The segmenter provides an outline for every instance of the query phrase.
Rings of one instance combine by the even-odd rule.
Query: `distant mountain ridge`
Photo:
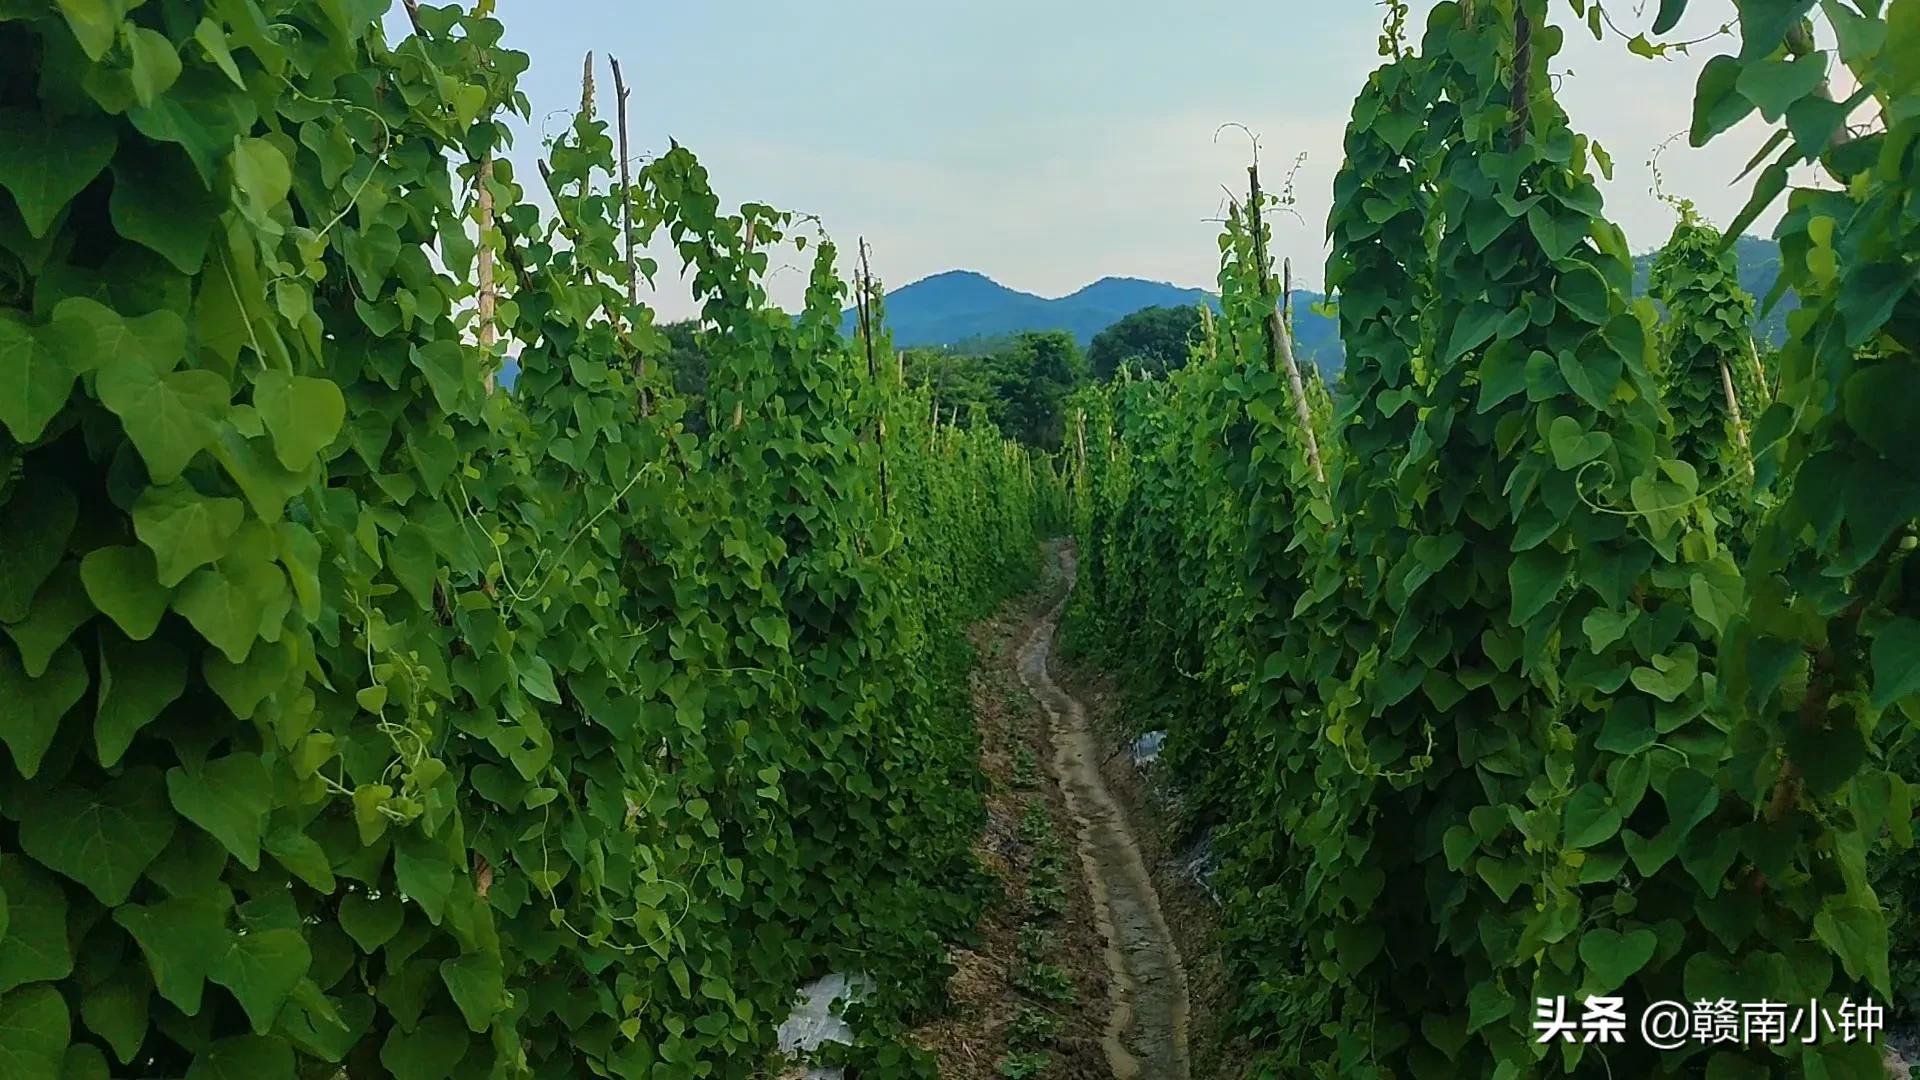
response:
[[[1129,277],[1105,277],[1065,297],[1047,298],[1007,287],[976,271],[952,270],[921,279],[886,294],[886,319],[895,344],[902,347],[955,346],[1007,337],[1025,331],[1066,331],[1083,346],[1117,320],[1147,307],[1207,304],[1218,311],[1218,297],[1206,290]],[[1319,293],[1297,290],[1294,295],[1294,326],[1297,351],[1332,376],[1342,367],[1343,355],[1336,320],[1313,310],[1325,297]],[[1763,304],[1779,273],[1779,251],[1773,240],[1744,235],[1734,245],[1740,283]],[[1761,340],[1776,343],[1784,338],[1785,314],[1797,304],[1790,292],[1754,328]],[[1635,290],[1644,292],[1654,254],[1648,253],[1635,257]],[[851,309],[844,315],[843,328],[851,335],[857,320]]]

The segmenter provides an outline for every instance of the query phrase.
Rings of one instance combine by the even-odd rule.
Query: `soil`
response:
[[[1109,679],[1068,669],[1051,657],[1053,637],[1073,579],[1074,557],[1070,545],[1049,544],[1044,582],[972,630],[979,661],[973,677],[972,702],[982,741],[981,764],[989,782],[988,819],[975,851],[1004,887],[1007,898],[984,917],[979,949],[955,951],[948,1015],[916,1031],[916,1041],[938,1054],[941,1076],[961,1080],[994,1080],[1009,1075],[1032,1075],[1048,1080],[1185,1080],[1233,1075],[1219,1068],[1235,1059],[1209,1036],[1221,986],[1214,903],[1184,871],[1186,863],[1170,825],[1173,808],[1123,752],[1131,741]],[[1058,1034],[1045,1045],[1050,1062],[1040,1073],[1003,1073],[1017,1017],[1038,1008],[1058,1018]],[[1065,972],[1072,986],[1071,1002],[1049,1001],[1018,984],[1030,966],[1032,930],[1047,931],[1043,962]],[[1064,901],[1057,916],[1034,904],[1029,888],[1044,844],[1064,854]],[[1198,957],[1198,1011],[1189,1021],[1189,982],[1181,956]],[[1052,839],[1036,838],[1028,813],[1045,814]],[[1189,1061],[1189,1023],[1200,1024],[1199,1058]]]
[[[1153,763],[1137,764],[1132,751],[1147,728],[1133,712],[1111,673],[1095,668],[1079,658],[1054,655],[1048,665],[1055,681],[1084,707],[1106,788],[1133,826],[1133,838],[1149,874],[1185,970],[1191,1075],[1200,1080],[1227,1080],[1244,1076],[1252,1048],[1243,1040],[1233,1037],[1226,1019],[1228,985],[1220,948],[1221,907],[1196,871],[1208,852],[1204,836],[1189,826],[1179,791]]]
[[[1194,872],[1195,857],[1203,852],[1200,839],[1184,826],[1179,794],[1152,765],[1137,765],[1130,751],[1143,732],[1131,719],[1112,675],[1055,656],[1051,665],[1056,681],[1084,705],[1092,729],[1107,789],[1135,827],[1133,835],[1156,891],[1185,970],[1188,995],[1191,1076],[1205,1080],[1223,1080],[1243,1076],[1251,1048],[1230,1036],[1225,1018],[1227,986],[1219,939],[1221,908]]]
[[[1179,953],[1127,817],[1109,791],[1101,766],[1106,755],[1081,703],[1054,683],[1048,663],[1058,618],[1066,603],[1064,595],[1034,628],[1020,655],[1020,675],[1050,715],[1054,748],[1051,765],[1078,828],[1079,853],[1094,905],[1094,918],[1106,940],[1105,959],[1110,974],[1109,997],[1112,1006],[1102,1045],[1115,1080],[1188,1080],[1191,1074],[1188,1052],[1188,1002],[1186,980]],[[1061,575],[1071,582],[1075,566],[1072,550],[1054,548]]]
[[[1052,751],[1044,715],[1020,680],[1016,665],[1017,652],[1049,610],[1061,584],[1051,573],[1037,590],[1011,600],[996,616],[975,626],[970,634],[979,660],[973,676],[972,703],[982,742],[981,765],[988,780],[987,823],[974,848],[983,865],[1001,881],[1006,898],[992,907],[979,927],[981,942],[977,949],[954,951],[948,1014],[914,1032],[916,1043],[937,1053],[941,1077],[956,1080],[1001,1080],[1000,1062],[1009,1052],[1010,1028],[1023,1010],[1041,1010],[1057,1018],[1060,1030],[1047,1047],[1051,1064],[1037,1076],[1050,1080],[1106,1080],[1112,1075],[1100,1046],[1107,1023],[1107,970],[1102,958],[1105,943],[1096,928],[1091,897],[1080,874],[1066,873],[1064,910],[1052,919],[1034,911],[1026,898],[1038,847],[1022,837],[1021,824],[1030,803],[1041,807],[1061,845],[1069,847],[1076,828],[1058,785],[1049,782],[1044,763]],[[1022,928],[1040,926],[1050,935],[1044,961],[1065,970],[1072,985],[1072,1000],[1063,1004],[1041,1000],[1023,992],[1013,981],[1028,963],[1020,942]],[[1035,769],[1019,770],[1022,752]]]

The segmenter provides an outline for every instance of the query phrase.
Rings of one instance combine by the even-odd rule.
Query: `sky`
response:
[[[619,57],[630,84],[634,152],[660,151],[671,137],[698,154],[727,204],[748,200],[817,215],[845,253],[866,237],[875,272],[889,290],[947,269],[977,270],[1014,289],[1058,297],[1107,275],[1213,287],[1224,187],[1243,186],[1251,145],[1236,123],[1258,134],[1264,186],[1277,190],[1298,157],[1296,216],[1276,222],[1276,253],[1292,257],[1298,287],[1315,289],[1323,278],[1325,222],[1351,100],[1375,65],[1382,8],[1366,0],[1289,0],[1257,5],[1219,0],[977,0],[939,5],[859,0],[701,0],[668,4],[639,0],[498,0],[507,45],[532,57],[522,84],[534,111],[512,154],[526,178],[542,137],[564,129],[579,101],[582,56],[596,51],[602,116],[612,112],[608,55]],[[1558,61],[1561,100],[1576,125],[1611,152],[1616,176],[1602,186],[1609,213],[1639,252],[1662,244],[1674,214],[1651,193],[1650,152],[1689,123],[1694,82],[1705,59],[1735,45],[1726,37],[1670,61],[1634,57],[1617,36],[1600,43],[1571,24]],[[1718,225],[1734,217],[1752,183],[1735,179],[1768,132],[1754,119],[1701,151],[1678,139],[1659,159],[1667,192],[1693,200]],[[1700,0],[1670,39],[1699,38],[1734,18],[1732,0]],[[665,318],[694,312],[674,268],[663,266],[653,303]],[[1651,23],[1643,0],[1607,0],[1616,22],[1630,34]],[[798,267],[772,273],[773,300],[790,305],[805,289]],[[1431,2],[1414,2],[1414,40]],[[1770,232],[1778,206],[1753,231]]]

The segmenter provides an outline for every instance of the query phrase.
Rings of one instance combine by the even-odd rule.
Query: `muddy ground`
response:
[[[1210,901],[1182,872],[1185,864],[1160,822],[1161,805],[1124,750],[1132,743],[1108,681],[1096,674],[1067,670],[1051,654],[1051,642],[1073,564],[1071,549],[1051,544],[1043,583],[973,630],[981,661],[973,681],[973,704],[982,735],[982,767],[989,780],[988,823],[977,849],[984,864],[1002,881],[1008,898],[985,918],[980,949],[956,952],[950,1015],[917,1031],[917,1041],[938,1052],[942,1076],[967,1080],[1027,1076],[1065,1080],[1183,1080],[1230,1075],[1216,1069],[1232,1060],[1203,1035],[1189,1050],[1190,1030],[1206,1032],[1219,982]],[[1046,1065],[1024,1073],[1019,1051],[1032,1054],[1035,1011],[1051,1016],[1058,1032],[1045,1042]],[[1067,988],[1033,978],[1037,947],[1041,964],[1065,974],[1073,998],[1060,1001]],[[1056,876],[1065,899],[1036,904],[1035,881]],[[1198,958],[1197,1010],[1191,1009],[1183,955]],[[1063,874],[1035,868],[1050,859]]]
[[[971,638],[981,660],[972,677],[973,707],[982,738],[982,767],[988,781],[988,822],[975,848],[983,864],[1001,881],[1006,899],[993,906],[982,923],[979,949],[955,951],[948,1014],[916,1031],[915,1041],[939,1054],[941,1076],[955,1080],[998,1080],[1022,1013],[1042,1013],[1055,1019],[1058,1029],[1046,1049],[1051,1063],[1035,1076],[1049,1080],[1107,1080],[1111,1075],[1100,1046],[1107,1024],[1107,971],[1086,885],[1076,866],[1061,877],[1065,909],[1052,918],[1033,911],[1028,891],[1039,847],[1021,835],[1030,804],[1050,821],[1050,835],[1066,842],[1075,832],[1062,795],[1043,767],[1051,748],[1044,714],[1019,679],[1015,658],[1058,594],[1057,579],[1050,573],[1034,591],[1012,600],[993,618],[974,626]],[[1072,1000],[1058,1003],[1022,990],[1015,981],[1031,965],[1021,932],[1032,926],[1045,930],[1049,938],[1043,961],[1065,971],[1070,981]]]

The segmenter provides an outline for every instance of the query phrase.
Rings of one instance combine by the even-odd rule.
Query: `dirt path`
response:
[[[1069,590],[1037,624],[1018,655],[1020,676],[1051,718],[1053,752],[1051,766],[1077,829],[1079,852],[1098,930],[1105,937],[1111,1011],[1103,1047],[1116,1080],[1186,1080],[1190,1075],[1188,1052],[1188,1006],[1184,972],[1150,877],[1124,815],[1109,792],[1100,770],[1101,756],[1082,704],[1056,686],[1047,668],[1054,632],[1069,593],[1076,564],[1072,550],[1058,547],[1054,554]]]

